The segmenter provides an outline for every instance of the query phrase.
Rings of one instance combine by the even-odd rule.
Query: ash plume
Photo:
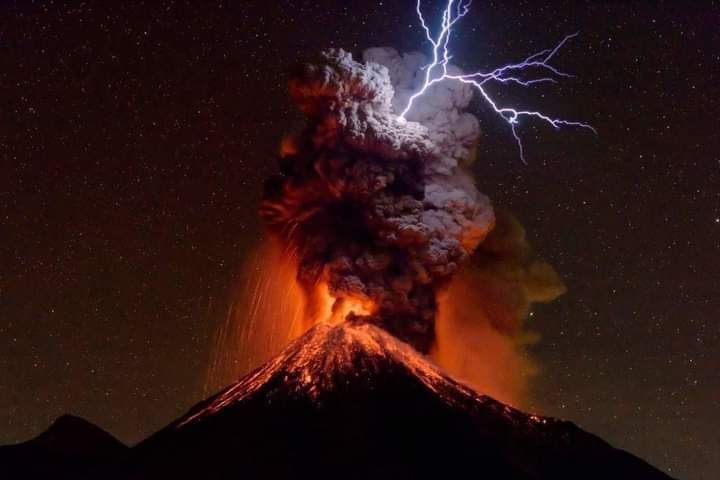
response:
[[[515,217],[502,210],[497,210],[495,227],[476,250],[468,264],[456,275],[450,288],[440,295],[441,313],[436,326],[437,338],[431,354],[434,360],[455,376],[475,387],[478,391],[489,392],[495,398],[518,407],[529,407],[528,388],[531,380],[538,372],[539,368],[527,351],[527,347],[538,341],[539,336],[526,328],[533,304],[551,302],[565,293],[566,289],[560,277],[550,264],[536,256],[528,243],[525,230]]]
[[[435,84],[404,122],[396,114],[419,82],[420,67],[427,62],[422,54],[401,55],[391,48],[366,50],[362,63],[343,50],[327,50],[315,62],[300,67],[290,81],[290,95],[307,117],[307,128],[283,141],[280,173],[268,181],[260,213],[271,233],[280,239],[297,262],[297,278],[312,305],[317,302],[321,285],[325,285],[333,302],[333,312],[344,311],[344,305],[361,303],[366,308],[350,310],[347,316],[375,323],[426,353],[434,343],[438,293],[448,285],[453,275],[470,257],[494,225],[495,219],[489,199],[479,192],[468,170],[480,132],[476,117],[464,111],[473,96],[470,86],[455,81]]]

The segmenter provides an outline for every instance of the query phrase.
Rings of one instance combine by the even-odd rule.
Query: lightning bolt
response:
[[[407,121],[407,116],[417,99],[423,96],[432,85],[447,80],[454,80],[473,86],[485,101],[509,126],[517,143],[521,160],[526,163],[523,143],[518,131],[521,119],[527,117],[536,119],[546,123],[557,129],[566,126],[587,129],[598,135],[592,126],[585,123],[555,118],[541,112],[500,106],[488,93],[484,87],[487,83],[513,84],[526,87],[542,83],[557,83],[557,77],[568,78],[573,76],[552,66],[550,62],[560,49],[570,40],[576,37],[578,33],[565,36],[553,49],[546,49],[529,56],[519,63],[508,64],[488,72],[481,71],[460,75],[451,75],[448,70],[451,58],[450,43],[454,26],[470,12],[472,0],[449,0],[442,16],[441,30],[434,36],[423,15],[421,0],[417,0],[416,10],[419,20],[428,40],[432,46],[432,61],[424,67],[424,81],[422,87],[410,97],[407,105],[398,117],[401,122]],[[536,75],[542,71],[545,76]],[[536,77],[529,76],[535,72]]]

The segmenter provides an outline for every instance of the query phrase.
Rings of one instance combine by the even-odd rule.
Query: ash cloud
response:
[[[527,406],[529,380],[538,373],[538,367],[527,351],[527,347],[538,341],[539,337],[528,330],[526,324],[533,304],[551,302],[566,292],[565,285],[551,265],[536,256],[528,243],[525,230],[515,217],[499,209],[496,213],[496,226],[475,252],[463,270],[457,274],[451,287],[441,295],[442,313],[437,325],[437,341],[431,353],[436,362],[480,391],[487,392],[497,399],[518,406]]]
[[[396,115],[419,85],[422,65],[427,62],[421,54],[401,55],[388,47],[367,50],[361,63],[344,50],[328,50],[296,72],[290,82],[290,95],[307,116],[307,128],[283,141],[280,174],[269,180],[260,212],[269,230],[285,244],[288,252],[298,259],[298,280],[312,302],[320,284],[326,284],[338,310],[345,302],[360,300],[373,305],[372,311],[357,316],[378,324],[423,352],[428,352],[434,343],[438,293],[446,288],[455,272],[466,262],[493,227],[495,219],[490,200],[479,192],[468,169],[480,133],[477,118],[464,111],[473,96],[469,86],[452,81],[434,85],[418,102],[404,123]]]

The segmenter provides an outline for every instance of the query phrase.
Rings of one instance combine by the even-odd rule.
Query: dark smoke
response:
[[[564,284],[557,273],[551,265],[535,256],[528,242],[525,230],[516,218],[507,212],[500,210],[497,216],[496,226],[491,233],[475,252],[469,270],[481,283],[488,318],[493,328],[504,334],[514,336],[522,330],[523,323],[529,315],[533,303],[545,303],[554,300],[565,293],[566,289]]]
[[[311,301],[319,284],[326,284],[338,307],[351,299],[371,302],[375,308],[365,319],[378,324],[427,353],[434,342],[438,292],[445,288],[458,268],[465,263],[493,227],[495,215],[488,199],[478,191],[467,168],[480,132],[475,116],[463,112],[473,96],[469,86],[448,81],[433,86],[408,117],[408,122],[400,122],[396,113],[419,84],[419,68],[426,62],[420,54],[401,56],[393,49],[373,49],[365,52],[365,63],[356,62],[349,53],[341,50],[327,50],[313,63],[302,67],[290,80],[290,94],[307,117],[307,127],[299,134],[284,140],[280,174],[268,181],[261,214],[271,232],[298,258],[298,279]]]

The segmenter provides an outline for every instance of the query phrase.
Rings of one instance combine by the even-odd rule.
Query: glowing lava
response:
[[[316,302],[317,308],[308,314],[314,319],[313,324],[326,323],[337,324],[345,320],[351,316],[366,316],[371,315],[376,312],[376,307],[373,302],[369,299],[353,296],[334,297],[331,293],[327,281],[319,282],[310,297],[315,299],[309,303]]]
[[[245,266],[240,279],[234,288],[233,301],[215,337],[205,391],[210,393],[240,377],[277,354],[291,342],[317,324],[338,324],[350,316],[372,315],[376,309],[371,300],[357,297],[347,296],[337,298],[331,295],[327,282],[321,280],[310,293],[301,287],[297,279],[297,258],[276,240],[268,240],[260,245]]]

